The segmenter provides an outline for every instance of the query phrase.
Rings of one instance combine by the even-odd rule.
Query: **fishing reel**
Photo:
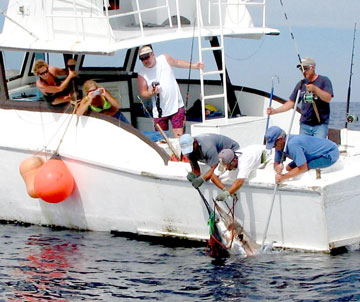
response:
[[[347,123],[351,123],[359,121],[358,120],[358,116],[354,114],[350,113],[347,113],[346,115],[346,119]]]
[[[307,103],[312,103],[312,102],[317,100],[318,98],[318,96],[312,92],[306,92],[304,95],[304,102]]]

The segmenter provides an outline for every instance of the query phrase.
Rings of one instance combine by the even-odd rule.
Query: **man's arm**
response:
[[[281,106],[277,108],[268,107],[267,110],[267,114],[270,115],[271,115],[287,111],[293,108],[295,103],[294,101],[290,100],[289,100],[286,102]]]
[[[41,92],[45,94],[50,93],[57,93],[63,91],[68,85],[71,79],[76,76],[76,72],[74,71],[70,71],[69,74],[62,83],[58,86],[54,85],[55,86],[50,86],[39,80],[36,82],[36,86],[41,90]]]
[[[244,178],[239,178],[235,180],[229,188],[228,191],[231,195],[235,193],[236,191],[240,189],[240,188],[243,184],[245,180]]]
[[[168,54],[164,54],[164,55],[166,58],[169,65],[180,68],[187,68],[198,69],[202,69],[204,68],[204,64],[201,62],[191,63],[187,61],[179,59],[175,59],[169,55]]]
[[[213,166],[211,166],[211,168],[209,170],[205,172],[203,176],[202,176],[205,181],[208,181],[212,176],[214,171],[217,166],[217,164]]]
[[[197,161],[190,158],[189,157],[190,166],[191,164],[192,172],[197,176],[195,177],[199,177],[201,173],[199,165]]]
[[[292,178],[296,176],[309,170],[307,163],[306,163],[301,166],[297,167],[296,167],[289,171],[288,173],[284,174],[276,174],[275,179],[277,184],[278,184],[283,181],[287,179]]]
[[[146,81],[142,76],[138,75],[138,87],[141,98],[142,97],[146,99],[149,99],[153,96],[159,93],[160,93],[160,88],[159,86],[155,86],[150,92]]]
[[[332,98],[331,94],[328,92],[323,90],[319,87],[313,84],[307,84],[306,87],[309,92],[312,92],[318,96],[321,100],[325,102],[330,103],[330,102]]]
[[[219,177],[220,176],[217,176],[214,172],[211,177],[211,180],[218,188],[222,190],[226,187],[221,181]]]

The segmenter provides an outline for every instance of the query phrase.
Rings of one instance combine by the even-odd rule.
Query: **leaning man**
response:
[[[240,189],[243,184],[252,172],[259,168],[262,163],[265,163],[266,157],[266,151],[264,145],[250,145],[236,152],[230,149],[224,149],[218,154],[219,160],[219,164],[214,171],[211,180],[215,185],[223,191],[216,196],[216,201],[223,201]],[[219,177],[227,171],[233,171],[233,173],[236,173],[236,178],[231,185],[227,188],[221,181]]]
[[[339,159],[339,151],[337,145],[333,142],[329,140],[312,136],[304,135],[290,135],[287,144],[286,150],[284,150],[286,139],[286,134],[282,129],[276,126],[273,126],[268,129],[265,136],[266,140],[266,148],[269,149],[275,148],[274,168],[276,172],[275,181],[278,184],[287,179],[292,178],[311,169],[324,168],[331,166]],[[293,160],[287,165],[286,169],[287,173],[283,174],[282,172],[283,168],[282,160],[281,158],[284,151],[285,158],[288,157]]]
[[[237,142],[226,136],[218,134],[209,133],[207,134],[201,134],[194,137],[188,134],[182,135],[179,140],[179,143],[183,154],[189,159],[192,171],[188,173],[187,178],[192,184],[195,189],[197,189],[206,181],[210,179],[218,163],[218,155],[221,150],[226,149],[231,149],[235,151],[239,149],[239,145]],[[200,169],[198,162],[206,163],[210,168],[202,175]]]

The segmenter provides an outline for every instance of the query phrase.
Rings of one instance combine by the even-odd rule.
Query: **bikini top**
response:
[[[102,111],[110,109],[112,106],[110,102],[104,97],[106,96],[101,96],[103,101],[102,109],[101,107],[97,107],[93,105],[90,104],[90,106],[91,110],[92,110],[99,113],[99,112],[103,112]],[[88,97],[86,97],[87,99],[88,101]]]

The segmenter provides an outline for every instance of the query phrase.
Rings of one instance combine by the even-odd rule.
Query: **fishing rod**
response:
[[[155,125],[155,126],[161,134],[165,140],[171,150],[177,159],[181,161],[181,155],[179,155],[177,151],[171,142],[166,134],[158,123],[157,124],[153,118],[153,121]],[[152,118],[151,114],[150,113],[143,102],[140,96],[138,94],[137,98],[140,103],[141,103],[144,110],[144,112],[146,112],[148,116],[148,117]]]
[[[276,77],[278,81],[279,84],[279,77],[276,75],[275,74],[272,78],[272,86],[270,94],[269,105],[269,107],[271,107],[274,93],[274,78]],[[266,135],[267,130],[268,130],[270,118],[270,113],[269,115],[268,113],[266,126],[265,133]],[[264,140],[263,144],[265,145],[266,143],[265,134],[264,136]]]
[[[347,128],[348,121],[349,122],[353,122],[354,120],[353,116],[350,117],[349,114],[350,103],[351,87],[351,83],[353,72],[352,74],[353,63],[354,53],[355,43],[356,31],[356,27],[357,23],[355,22],[354,28],[353,39],[352,52],[350,68],[349,84],[348,89],[347,97],[346,116],[345,128]]]
[[[297,54],[298,59],[303,73],[304,73],[304,68],[303,68],[300,54],[292,29],[286,13],[282,0],[280,0],[280,3],[282,7],[284,16],[287,22],[288,30],[289,28],[290,35],[294,43],[295,50]]]

